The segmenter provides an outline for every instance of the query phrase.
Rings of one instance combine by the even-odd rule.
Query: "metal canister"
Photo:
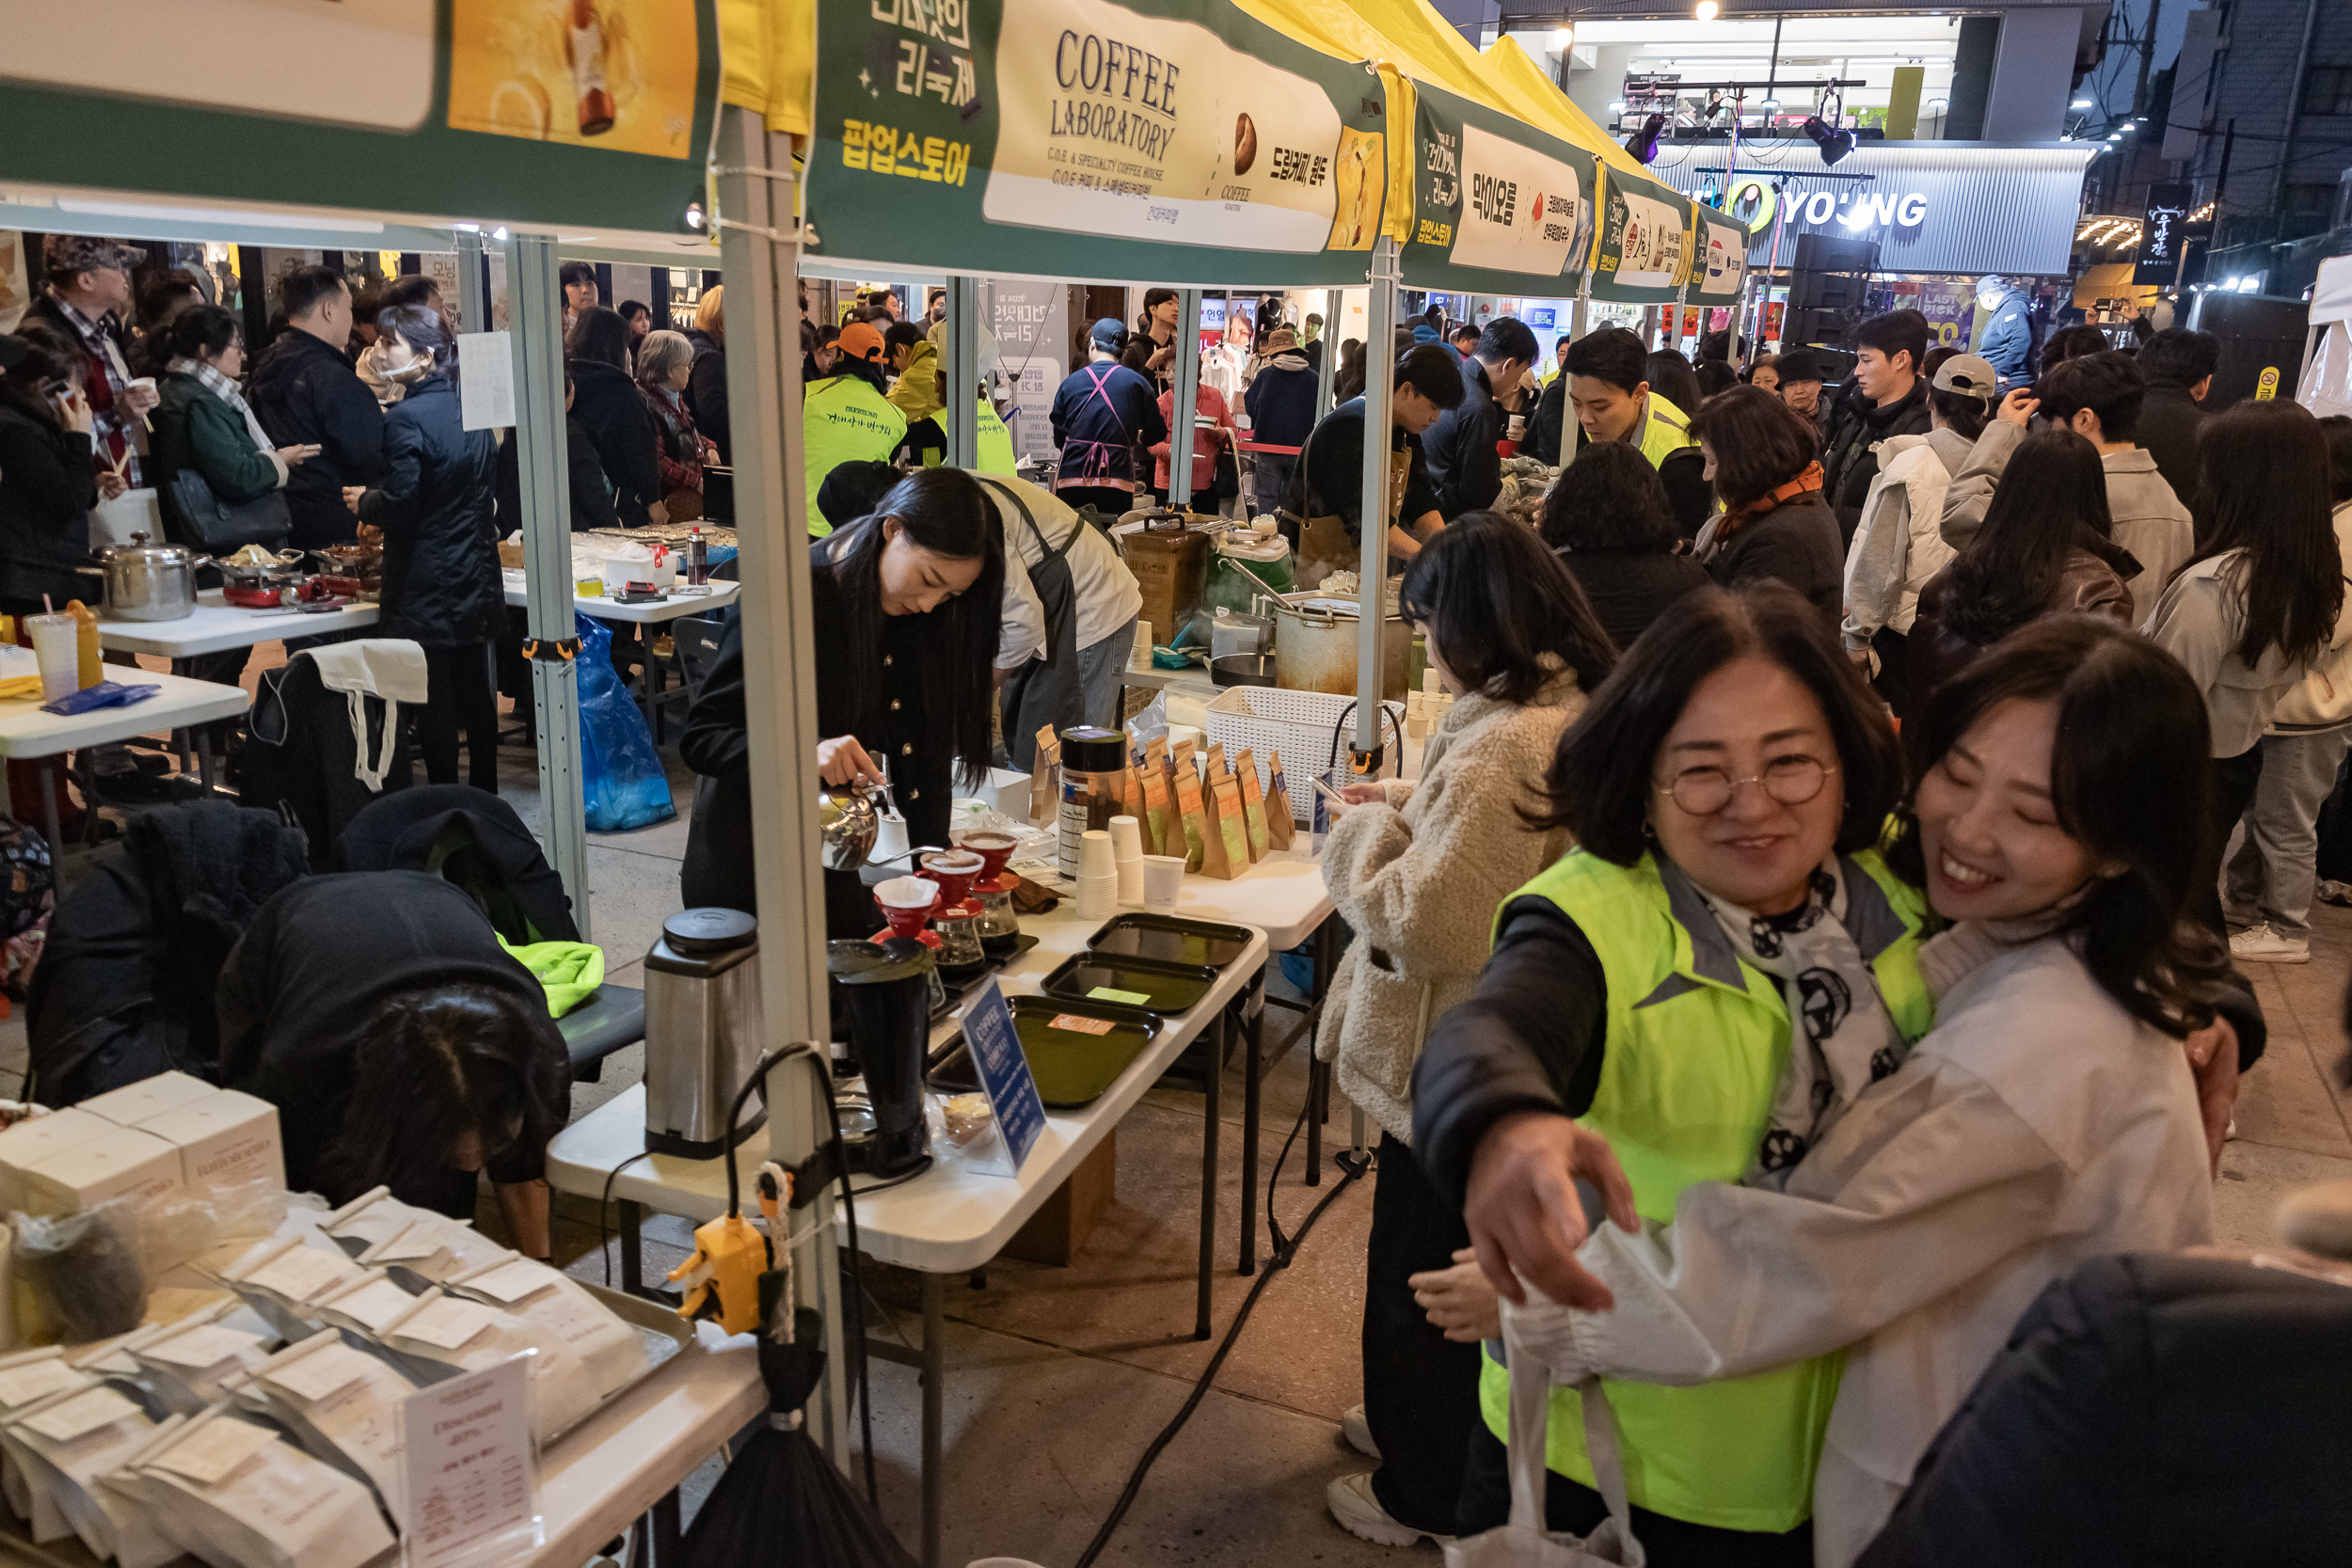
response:
[[[1124,735],[1118,731],[1088,726],[1075,726],[1060,731],[1060,797],[1058,816],[1058,863],[1061,876],[1073,880],[1079,874],[1083,835],[1089,830],[1107,830],[1110,817],[1122,812],[1122,784],[1128,759]]]

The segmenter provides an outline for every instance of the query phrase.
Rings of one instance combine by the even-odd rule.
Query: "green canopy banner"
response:
[[[816,130],[807,162],[807,253],[840,261],[997,275],[1074,277],[1200,286],[1360,284],[1378,230],[1386,182],[1387,94],[1365,67],[1311,50],[1219,0],[838,0],[818,8]]]
[[[75,0],[13,8],[0,74],[0,178],[30,184],[198,199],[263,202],[444,218],[685,234],[688,208],[702,199],[719,75],[715,0],[338,0],[334,5],[269,0]]]
[[[1696,239],[1690,276],[1689,300],[1714,305],[1738,299],[1744,277],[1748,234],[1744,225],[1721,211],[1702,205],[1693,208]]]
[[[1417,82],[1414,229],[1400,256],[1406,286],[1472,293],[1561,294],[1569,291],[1592,247],[1596,160],[1589,152],[1452,93]]]
[[[1692,204],[1679,193],[1663,184],[1611,166],[1606,171],[1593,267],[1592,296],[1615,302],[1663,303],[1675,300],[1690,264]]]

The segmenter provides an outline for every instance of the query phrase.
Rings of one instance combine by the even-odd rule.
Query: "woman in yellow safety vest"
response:
[[[1894,735],[1823,619],[1789,589],[1770,583],[1741,595],[1701,588],[1669,606],[1635,643],[1565,737],[1550,776],[1552,819],[1580,845],[1502,905],[1492,956],[1472,996],[1434,1025],[1414,1076],[1415,1154],[1438,1189],[1455,1195],[1488,1176],[1489,1144],[1583,1123],[1616,1149],[1631,1189],[1617,1212],[1663,1221],[1683,1188],[1700,1180],[1770,1180],[1793,1166],[1818,1132],[1876,1078],[1891,1072],[1931,1022],[1929,994],[1915,960],[1925,912],[1921,894],[1887,870],[1874,847],[1903,783]],[[1836,1354],[1745,1377],[1685,1387],[1611,1384],[1639,1536],[1656,1563],[1810,1564],[1813,1473],[1840,1371]],[[1457,1525],[1469,1533],[1504,1522],[1507,1375],[1489,1354],[1481,1385],[1486,1430],[1472,1433]],[[1605,1515],[1584,1449],[1578,1395],[1555,1392],[1549,1450],[1552,1527],[1586,1532]]]
[[[886,398],[883,335],[869,323],[852,322],[839,333],[834,374],[803,388],[803,421],[806,515],[809,535],[821,538],[832,531],[817,505],[817,492],[827,475],[845,462],[888,462],[907,436],[907,416]]]

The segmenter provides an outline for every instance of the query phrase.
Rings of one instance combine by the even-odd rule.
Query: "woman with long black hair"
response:
[[[990,718],[1005,565],[997,512],[977,482],[962,470],[937,467],[911,474],[891,489],[875,511],[811,546],[821,778],[830,786],[887,781],[914,844],[946,844],[956,769],[969,787],[983,775],[992,744]],[[680,882],[686,906],[720,905],[755,912],[746,678],[739,622],[729,627],[679,740],[681,755],[701,777]],[[861,937],[880,927],[880,914],[854,871],[826,873],[827,931],[834,937]]]
[[[1918,700],[1951,677],[1981,650],[2035,618],[2070,611],[2098,613],[2130,626],[2132,599],[2126,583],[2141,570],[2137,561],[2112,541],[2105,469],[2090,441],[2068,430],[2055,429],[2028,437],[2019,446],[1975,536],[1921,591],[1907,649],[1911,694]]]
[[[626,320],[605,306],[590,305],[579,311],[565,341],[565,355],[576,390],[571,415],[588,434],[600,457],[625,527],[668,522],[660,459],[661,444],[654,415],[630,374],[631,336]]]
[[[428,700],[417,721],[418,744],[431,784],[456,784],[458,737],[464,729],[469,760],[466,783],[495,794],[498,788],[496,705],[488,661],[488,644],[505,626],[502,583],[494,544],[497,450],[490,431],[464,429],[457,382],[455,341],[442,317],[422,306],[392,306],[378,313],[380,360],[405,395],[385,411],[386,479],[374,487],[345,487],[345,503],[385,545],[379,637],[414,641],[422,647],[428,673]]]
[[[2205,700],[2215,782],[2206,853],[2192,889],[2191,913],[2218,934],[2227,935],[2217,880],[2223,847],[2258,786],[2262,765],[2261,738],[2278,706],[2328,644],[2344,600],[2344,564],[2333,528],[2329,456],[2317,419],[2296,404],[2248,401],[2209,420],[2199,441],[2201,483],[2193,509],[2199,550],[2168,585],[2143,629],[2185,667]]]

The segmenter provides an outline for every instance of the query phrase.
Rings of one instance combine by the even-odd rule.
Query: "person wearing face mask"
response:
[[[1738,1186],[1719,1178],[1686,1184],[1670,1204],[1642,1191],[1661,1154],[1627,1130],[1551,1121],[1577,1172],[1616,1196],[1612,1216],[1565,1262],[1523,1228],[1544,1205],[1498,1196],[1488,1149],[1469,1150],[1469,1226],[1493,1284],[1514,1302],[1512,1333],[1569,1381],[1599,1372],[1625,1423],[1645,1395],[1698,1391],[1810,1357],[1844,1357],[1812,1491],[1816,1564],[1845,1568],[1883,1524],[1939,1426],[1959,1408],[2042,1288],[2090,1259],[2121,1252],[2169,1252],[2209,1240],[2211,1155],[2183,1041],[2235,1052],[2261,1025],[2248,995],[2230,987],[2221,945],[2184,919],[2206,810],[2202,704],[2193,682],[2157,647],[2121,626],[2071,617],[2035,623],[1991,650],[1931,696],[1905,734],[1916,781],[1888,844],[1887,865],[1923,886],[1945,928],[1914,955],[1935,1027],[1837,1113],[1778,1180]],[[1565,1310],[1541,1297],[1558,1288],[1582,1298]]]
[[[946,844],[958,766],[967,787],[983,775],[991,750],[991,711],[1006,563],[998,514],[972,475],[948,467],[910,473],[885,495],[875,512],[811,545],[811,571],[820,777],[829,787],[886,781],[914,844]],[[680,755],[700,776],[680,886],[686,907],[723,906],[756,913],[745,668],[739,619],[731,625],[689,714],[680,741]],[[881,927],[880,912],[855,871],[825,873],[828,936],[855,939]]]
[[[1649,357],[1637,335],[1623,328],[1602,328],[1571,344],[1564,366],[1567,406],[1578,427],[1577,446],[1598,441],[1624,441],[1635,447],[1661,474],[1682,537],[1693,538],[1708,518],[1712,500],[1690,425],[1689,412],[1659,394],[1648,381]],[[1564,429],[1559,455],[1572,461]]]
[[[389,350],[379,330],[370,327],[374,334],[355,362],[355,371],[381,405],[389,406],[405,394],[405,385],[388,372]],[[437,284],[426,275],[405,275],[389,282],[376,297],[376,312],[396,306],[421,308],[437,316],[445,316],[444,304]]]
[[[1365,515],[1362,477],[1367,403],[1360,395],[1334,408],[1310,434],[1285,499],[1280,527],[1297,552],[1300,587],[1314,587],[1332,571],[1357,571]],[[1422,450],[1421,436],[1465,396],[1460,366],[1448,349],[1430,342],[1406,349],[1394,361],[1389,444],[1391,511],[1386,519],[1389,569],[1398,571],[1446,526]]]
[[[496,709],[485,651],[506,624],[502,584],[494,543],[497,443],[489,430],[464,430],[457,384],[456,343],[440,316],[412,306],[387,308],[378,317],[388,373],[405,388],[405,396],[386,412],[386,478],[376,487],[346,487],[344,501],[362,522],[362,537],[380,537],[384,546],[379,638],[410,640],[422,647],[428,680],[428,701],[417,717],[418,743],[430,783],[456,784],[459,730],[464,729],[469,760],[466,783],[494,794],[498,790]]]
[[[1335,1063],[1340,1089],[1381,1128],[1362,1321],[1362,1404],[1342,1419],[1352,1443],[1379,1459],[1377,1469],[1332,1481],[1326,1494],[1333,1517],[1357,1536],[1391,1546],[1452,1533],[1467,1442],[1478,1420],[1479,1357],[1475,1347],[1447,1343],[1414,1303],[1415,1276],[1450,1268],[1469,1241],[1457,1206],[1442,1200],[1413,1160],[1410,1075],[1430,1022],[1470,994],[1486,955],[1494,908],[1567,847],[1564,833],[1529,827],[1519,810],[1535,804],[1560,736],[1615,661],[1614,649],[1559,560],[1528,530],[1491,512],[1459,517],[1412,559],[1401,584],[1402,612],[1424,633],[1431,665],[1454,701],[1431,741],[1420,780],[1349,784],[1321,863],[1332,898],[1356,937],[1334,972],[1315,1046],[1319,1058]]]

